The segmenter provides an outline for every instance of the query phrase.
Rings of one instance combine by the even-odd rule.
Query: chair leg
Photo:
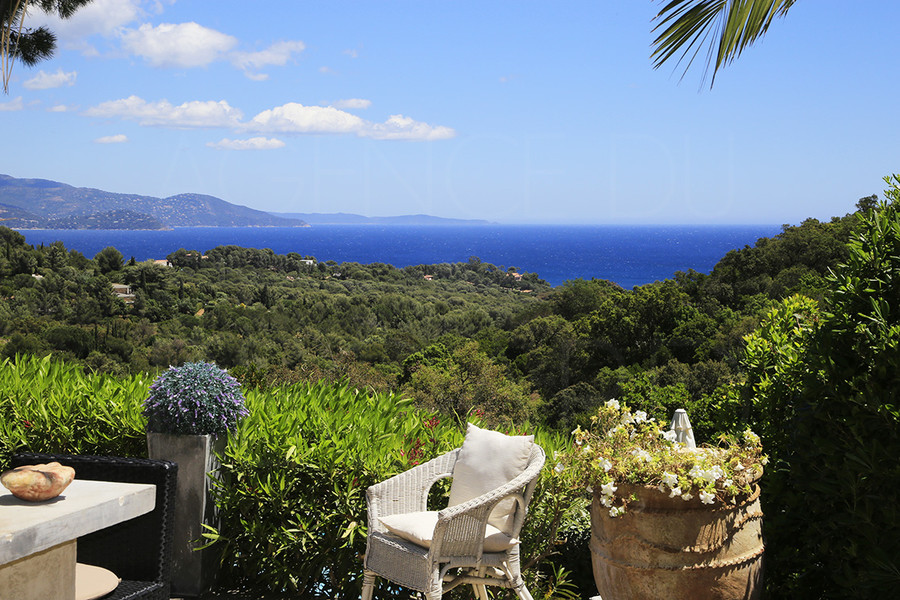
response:
[[[374,585],[375,575],[374,571],[365,570],[364,574],[362,590],[362,595],[361,600],[371,600],[372,598]]]
[[[473,582],[472,586],[475,596],[479,600],[489,600],[486,589],[486,586],[483,584],[474,584]],[[486,569],[482,567],[477,570],[476,575],[479,577],[484,577]]]
[[[533,600],[533,599],[527,588],[524,583],[519,587],[514,589],[517,596],[520,600]]]

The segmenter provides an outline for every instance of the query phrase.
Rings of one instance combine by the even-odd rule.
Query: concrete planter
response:
[[[218,569],[219,554],[215,547],[202,550],[196,549],[204,545],[202,524],[217,526],[216,508],[211,496],[211,483],[209,473],[216,474],[219,466],[216,452],[223,453],[226,440],[209,435],[168,434],[148,432],[147,437],[149,458],[168,460],[178,463],[173,548],[172,594],[176,596],[197,597],[211,587]]]
[[[735,505],[704,506],[697,497],[687,502],[678,497],[672,498],[653,487],[620,484],[618,494],[636,497],[624,515],[612,519],[595,491],[591,512],[592,534],[590,543],[595,581],[602,600],[691,600],[701,598],[711,600],[748,600],[760,598],[762,590],[762,570],[764,546],[761,531],[762,514],[759,502],[759,489],[756,485],[752,495]]]

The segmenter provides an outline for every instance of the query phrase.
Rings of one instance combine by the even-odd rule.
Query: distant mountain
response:
[[[301,220],[276,216],[265,212],[230,203],[212,196],[197,194],[181,194],[167,198],[115,193],[89,188],[77,188],[63,183],[40,179],[19,179],[0,174],[0,224],[18,228],[127,229],[158,229],[193,226],[226,227],[295,227],[308,226]]]
[[[0,225],[12,228],[31,228],[42,227],[47,220],[43,218],[19,207],[6,204],[0,204]]]
[[[165,225],[157,219],[147,214],[139,213],[129,210],[113,210],[87,215],[71,215],[64,217],[47,220],[43,228],[50,229],[128,230],[157,230],[168,229]]]
[[[275,216],[285,218],[300,219],[312,225],[349,225],[370,224],[393,225],[489,225],[490,221],[482,220],[458,219],[437,217],[423,214],[386,217],[367,217],[362,215],[347,213],[289,213],[269,212]]]

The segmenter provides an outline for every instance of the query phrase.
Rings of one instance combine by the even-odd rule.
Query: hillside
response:
[[[55,181],[39,179],[19,179],[0,174],[0,217],[5,225],[20,228],[36,228],[51,227],[50,222],[61,224],[60,228],[72,228],[79,229],[96,228],[98,223],[116,224],[115,229],[147,229],[196,226],[223,227],[299,227],[308,225],[300,220],[274,216],[265,212],[234,204],[212,196],[197,194],[180,194],[166,198],[109,192],[91,188],[79,188]]]
[[[383,217],[370,217],[349,213],[288,213],[270,212],[269,214],[283,218],[300,219],[312,225],[362,225],[366,224],[385,225],[413,225],[417,226],[438,225],[488,225],[490,221],[482,220],[445,218],[421,214]]]

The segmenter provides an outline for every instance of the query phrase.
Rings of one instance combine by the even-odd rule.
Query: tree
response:
[[[674,57],[679,66],[686,59],[685,71],[691,65],[703,47],[707,47],[707,64],[704,78],[712,69],[711,86],[719,69],[729,64],[765,34],[774,20],[786,14],[797,0],[671,0],[663,6],[655,19],[659,23],[654,27],[653,32],[661,31],[653,43],[654,49],[651,55],[656,69]]]
[[[3,91],[8,94],[8,86],[14,61],[17,57],[27,66],[32,66],[52,56],[56,45],[56,37],[50,30],[43,26],[33,29],[24,27],[28,7],[34,6],[49,14],[55,14],[64,19],[69,17],[79,8],[91,2],[91,0],[0,0],[0,62],[2,62]]]
[[[115,271],[121,270],[123,266],[123,255],[114,247],[110,246],[103,249],[94,256],[94,260],[98,268],[102,274],[106,274]]]

